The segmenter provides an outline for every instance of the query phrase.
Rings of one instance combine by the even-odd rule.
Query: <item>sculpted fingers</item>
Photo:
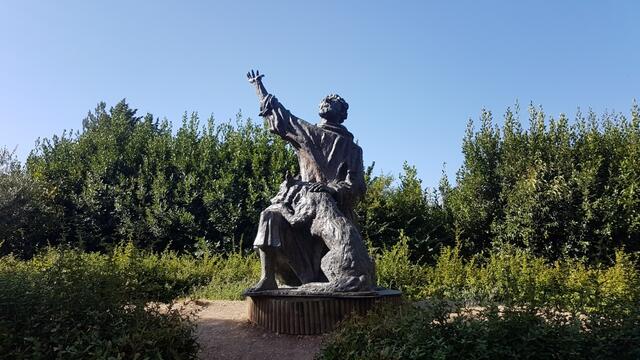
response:
[[[313,183],[308,187],[309,191],[314,192],[323,192],[332,193],[332,189],[325,184],[320,182],[316,182],[318,183]]]
[[[264,74],[260,74],[258,70],[253,70],[253,69],[247,73],[247,77],[250,83],[254,83],[264,77]]]

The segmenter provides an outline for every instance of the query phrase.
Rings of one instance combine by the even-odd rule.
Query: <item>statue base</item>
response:
[[[364,315],[377,304],[398,304],[402,301],[401,292],[397,290],[381,289],[369,292],[339,293],[313,293],[298,291],[294,288],[285,288],[276,290],[262,291],[248,291],[243,294],[248,304],[248,315],[251,322],[273,332],[285,334],[302,335],[314,335],[326,333],[335,329],[339,323],[353,313]]]

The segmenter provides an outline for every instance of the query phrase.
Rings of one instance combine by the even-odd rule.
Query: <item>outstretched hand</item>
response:
[[[264,76],[264,74],[260,74],[258,70],[251,70],[251,71],[247,73],[247,76],[248,80],[251,84],[255,84],[259,83]]]

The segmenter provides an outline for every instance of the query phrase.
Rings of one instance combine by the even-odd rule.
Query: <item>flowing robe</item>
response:
[[[315,215],[314,208],[333,205],[326,202],[333,202],[339,211],[321,215],[332,218],[345,217],[343,223],[355,230],[353,208],[355,204],[364,194],[366,188],[364,178],[362,150],[353,140],[353,135],[341,124],[325,123],[312,125],[296,117],[280,104],[274,96],[268,95],[261,104],[261,115],[266,116],[271,131],[294,146],[299,161],[300,173],[298,179],[288,179],[283,182],[277,195],[271,200],[272,205],[262,212],[254,247],[271,247],[277,249],[278,258],[276,272],[280,281],[288,285],[297,285],[311,282],[328,281],[320,268],[322,257],[339,239],[322,238],[318,235],[313,235],[310,228],[310,222]],[[320,182],[333,190],[332,196],[307,191],[309,184]],[[346,232],[339,228],[337,232]]]

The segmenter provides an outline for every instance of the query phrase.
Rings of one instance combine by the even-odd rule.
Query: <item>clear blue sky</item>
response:
[[[468,118],[476,119],[484,106],[499,116],[518,99],[524,109],[529,102],[542,105],[549,115],[574,114],[577,107],[628,112],[633,99],[640,98],[640,2],[634,1],[314,1],[54,1],[4,0],[0,6],[0,146],[16,147],[19,158],[24,159],[38,137],[49,137],[68,128],[80,129],[83,116],[101,100],[111,105],[124,98],[142,114],[149,112],[178,124],[184,111],[198,111],[203,118],[213,114],[219,121],[233,118],[239,109],[252,118],[257,118],[258,102],[244,75],[251,67],[266,73],[265,86],[297,115],[315,123],[319,100],[330,92],[340,93],[351,104],[347,125],[364,149],[366,163],[376,160],[378,171],[398,173],[405,160],[417,166],[426,186],[436,186],[444,162],[452,176],[462,163],[460,144]]]

